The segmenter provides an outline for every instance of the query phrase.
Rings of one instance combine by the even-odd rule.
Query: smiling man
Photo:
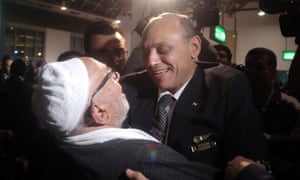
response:
[[[189,159],[195,161],[204,162],[220,168],[225,168],[227,163],[237,155],[241,155],[254,160],[266,160],[266,143],[261,128],[259,115],[253,104],[247,77],[242,73],[228,66],[222,65],[204,70],[196,62],[201,49],[201,39],[197,34],[188,17],[182,14],[170,13],[164,13],[151,19],[145,28],[142,37],[143,59],[146,71],[122,78],[123,89],[129,101],[130,111],[124,126],[128,126],[142,129],[161,139],[161,141],[179,152]],[[174,101],[162,109],[168,110],[166,128],[162,128],[159,118],[162,114],[158,104],[165,94],[171,95]]]

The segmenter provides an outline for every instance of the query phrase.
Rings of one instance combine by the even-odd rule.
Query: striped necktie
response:
[[[164,142],[165,137],[167,129],[168,121],[168,114],[169,108],[174,99],[170,94],[165,94],[167,95],[162,96],[159,101],[158,104],[158,109],[156,119],[155,117],[154,127],[152,131],[152,135],[162,142]]]

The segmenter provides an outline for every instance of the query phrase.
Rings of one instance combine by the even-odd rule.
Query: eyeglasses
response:
[[[111,69],[105,76],[99,85],[94,92],[91,97],[89,108],[91,108],[93,99],[96,94],[102,89],[100,88],[103,88],[107,81],[111,78],[118,80],[119,79],[119,75],[118,72],[117,72],[113,69]],[[94,124],[94,121],[89,118],[86,123],[88,127],[89,126]],[[88,113],[89,117],[90,115],[89,111],[86,111],[86,113]]]
[[[101,90],[101,88],[103,88],[107,81],[114,75],[115,78],[113,79],[118,79],[119,75],[117,74],[119,73],[114,70],[112,68],[105,76],[104,78],[99,85],[93,94],[92,93],[91,100],[92,100],[97,93],[97,92]]]

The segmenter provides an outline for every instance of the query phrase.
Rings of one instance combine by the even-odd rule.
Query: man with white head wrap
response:
[[[38,85],[35,89],[35,93],[33,95],[33,110],[37,118],[41,119],[41,123],[53,130],[60,136],[68,136],[75,129],[76,125],[83,121],[85,108],[87,104],[88,99],[89,83],[87,71],[83,63],[79,60],[74,59],[60,64],[54,63],[48,64],[43,68],[43,72],[41,75],[41,80]],[[68,68],[72,63],[72,69]],[[77,73],[82,72],[84,73]]]
[[[47,168],[45,169],[39,169],[39,178],[46,179],[64,178],[73,179],[122,179],[127,168],[135,169],[143,173],[147,177],[151,179],[215,179],[219,171],[211,166],[199,163],[194,163],[186,160],[183,156],[164,145],[160,144],[157,140],[148,134],[138,129],[122,129],[120,128],[129,108],[127,100],[122,91],[120,84],[118,83],[119,75],[103,64],[91,58],[82,57],[72,59],[62,62],[57,62],[49,63],[43,67],[38,85],[35,87],[32,101],[33,111],[37,118],[42,122],[46,129],[52,132],[56,139],[51,142],[44,140],[42,145],[46,155],[42,159]]]

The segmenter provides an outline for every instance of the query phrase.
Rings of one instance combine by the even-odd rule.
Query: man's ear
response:
[[[108,113],[104,109],[99,106],[95,104],[92,104],[90,108],[90,112],[91,116],[95,123],[96,124],[100,125],[104,125],[108,123],[109,119]]]
[[[200,54],[201,48],[201,40],[200,36],[196,35],[194,36],[190,39],[191,55],[191,56],[193,60],[197,59],[199,54]]]

